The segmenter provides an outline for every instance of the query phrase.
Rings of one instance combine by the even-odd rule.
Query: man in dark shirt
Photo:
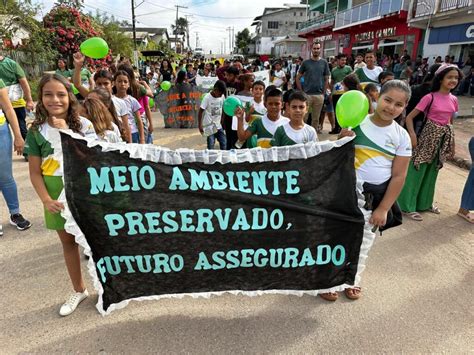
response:
[[[312,108],[312,125],[316,130],[319,124],[318,120],[324,103],[324,92],[329,89],[329,80],[330,74],[328,62],[320,57],[321,45],[317,42],[312,45],[312,57],[309,59],[304,61],[299,69],[296,79],[296,85],[299,90],[303,90],[309,97],[308,103]],[[301,78],[304,78],[304,84],[301,83]]]
[[[239,72],[239,68],[232,66],[228,66],[225,72],[225,80],[227,90],[226,91],[226,97],[234,95],[243,90],[243,84],[238,80]],[[226,151],[227,150],[233,149],[238,139],[237,135],[237,131],[232,130],[232,116],[227,115],[223,111],[223,124],[226,135],[227,141]]]

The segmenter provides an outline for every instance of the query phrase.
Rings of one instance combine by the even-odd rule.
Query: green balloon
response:
[[[343,94],[339,99],[336,106],[336,114],[339,125],[343,128],[354,128],[360,125],[367,115],[369,110],[369,102],[365,94],[360,91],[356,90],[352,90]]]
[[[171,83],[168,81],[163,81],[160,85],[161,89],[164,91],[168,91],[171,87]]]
[[[80,94],[79,93],[78,89],[73,85],[75,84],[71,84],[71,87],[74,95]]]
[[[108,45],[104,39],[97,37],[93,37],[88,39],[81,44],[80,49],[81,53],[88,57],[95,59],[102,59],[106,57],[109,53],[109,49]]]
[[[149,107],[152,108],[155,106],[155,103],[153,98],[150,98],[149,101]]]
[[[242,103],[241,102],[237,97],[233,96],[229,96],[224,100],[223,109],[225,113],[229,116],[234,116],[235,111],[237,107],[242,107]]]

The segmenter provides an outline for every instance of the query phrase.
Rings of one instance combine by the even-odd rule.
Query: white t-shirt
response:
[[[411,157],[412,153],[412,148],[410,138],[406,130],[393,120],[391,126],[382,127],[376,126],[370,118],[373,115],[368,115],[360,125],[353,130],[356,134],[355,143],[355,165],[357,177],[365,182],[378,185],[383,183],[391,178],[393,161],[396,156]]]
[[[119,98],[115,96],[112,96],[112,100],[118,117],[120,117],[124,116],[128,114],[127,105],[124,100]]]
[[[282,70],[278,71],[275,71],[273,80],[272,85],[274,85],[278,88],[280,88],[284,83],[283,78],[287,77],[286,76],[285,72]]]
[[[289,138],[297,144],[301,143],[316,142],[318,141],[317,133],[315,129],[311,126],[305,123],[302,129],[297,130],[291,127],[289,122],[282,126],[282,128],[288,138]]]
[[[212,96],[212,94],[208,93],[210,94],[206,94],[201,103],[200,108],[204,110],[203,114],[203,118],[202,125],[203,123],[203,128],[210,125],[214,125],[218,129],[222,129],[221,122],[223,103],[225,98],[223,95],[217,98]]]
[[[128,121],[131,133],[137,133],[138,131],[137,125],[135,119],[135,113],[139,111],[141,107],[140,103],[133,97],[129,95],[126,96],[126,97],[122,99],[125,103],[127,108]]]
[[[104,131],[102,135],[98,135],[98,139],[101,141],[112,143],[117,143],[122,142],[122,140],[120,132],[118,127],[116,124],[112,122],[113,130],[108,130]]]

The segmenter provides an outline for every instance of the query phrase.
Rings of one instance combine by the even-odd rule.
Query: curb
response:
[[[457,116],[456,119],[473,119],[474,117],[474,115],[459,115],[461,116]]]
[[[470,162],[466,159],[458,157],[455,156],[453,159],[449,160],[449,162],[458,167],[466,170],[470,170],[471,168],[471,162]]]

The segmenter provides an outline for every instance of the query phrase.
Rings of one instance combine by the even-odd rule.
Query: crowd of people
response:
[[[352,59],[341,53],[331,63],[320,57],[321,45],[314,42],[310,59],[290,58],[286,61],[264,62],[257,60],[249,62],[239,60],[222,62],[184,61],[174,63],[165,59],[159,63],[147,62],[141,73],[125,59],[109,67],[88,68],[84,56],[78,52],[74,56],[74,69],[69,71],[64,60],[59,60],[57,73],[44,75],[40,82],[34,119],[28,131],[25,123],[26,109],[33,110],[31,93],[19,64],[0,56],[0,122],[1,160],[0,185],[10,211],[10,222],[22,231],[32,225],[20,214],[17,191],[12,172],[12,149],[21,155],[25,145],[32,184],[44,206],[46,227],[57,232],[63,246],[64,256],[74,292],[59,310],[62,317],[71,314],[88,295],[81,272],[79,249],[72,236],[64,230],[64,220],[59,213],[64,207],[57,199],[63,188],[61,163],[54,159],[51,137],[58,129],[69,129],[86,137],[112,143],[120,142],[146,144],[153,143],[153,126],[149,101],[157,92],[163,81],[196,85],[197,76],[216,76],[216,81],[211,91],[204,96],[200,104],[198,128],[207,140],[207,148],[213,150],[217,139],[220,149],[265,148],[317,142],[327,115],[331,128],[330,133],[339,137],[355,136],[355,168],[358,178],[364,181],[364,193],[372,203],[366,207],[372,211],[371,224],[382,231],[401,224],[401,213],[416,221],[424,220],[421,212],[442,213],[434,203],[434,193],[439,170],[454,153],[454,135],[452,125],[458,111],[458,101],[454,94],[467,78],[458,66],[448,61],[428,66],[422,59],[420,66],[410,74],[409,58],[405,53],[399,59],[384,57],[379,64],[376,53],[369,51]],[[336,106],[342,95],[349,90],[361,90],[370,102],[368,115],[359,126],[352,129],[342,129],[338,124]],[[471,168],[458,215],[474,224],[474,174]],[[249,98],[231,114],[223,109],[226,97],[236,95]],[[254,72],[269,69],[269,85],[255,79]],[[359,299],[361,288],[348,288],[344,294],[351,299]],[[325,293],[320,296],[329,301],[336,301],[338,293]],[[12,97],[12,88],[21,88],[22,96]],[[472,155],[474,142],[471,138],[470,148]],[[418,78],[418,68],[423,74]],[[13,132],[12,141],[9,126]]]

